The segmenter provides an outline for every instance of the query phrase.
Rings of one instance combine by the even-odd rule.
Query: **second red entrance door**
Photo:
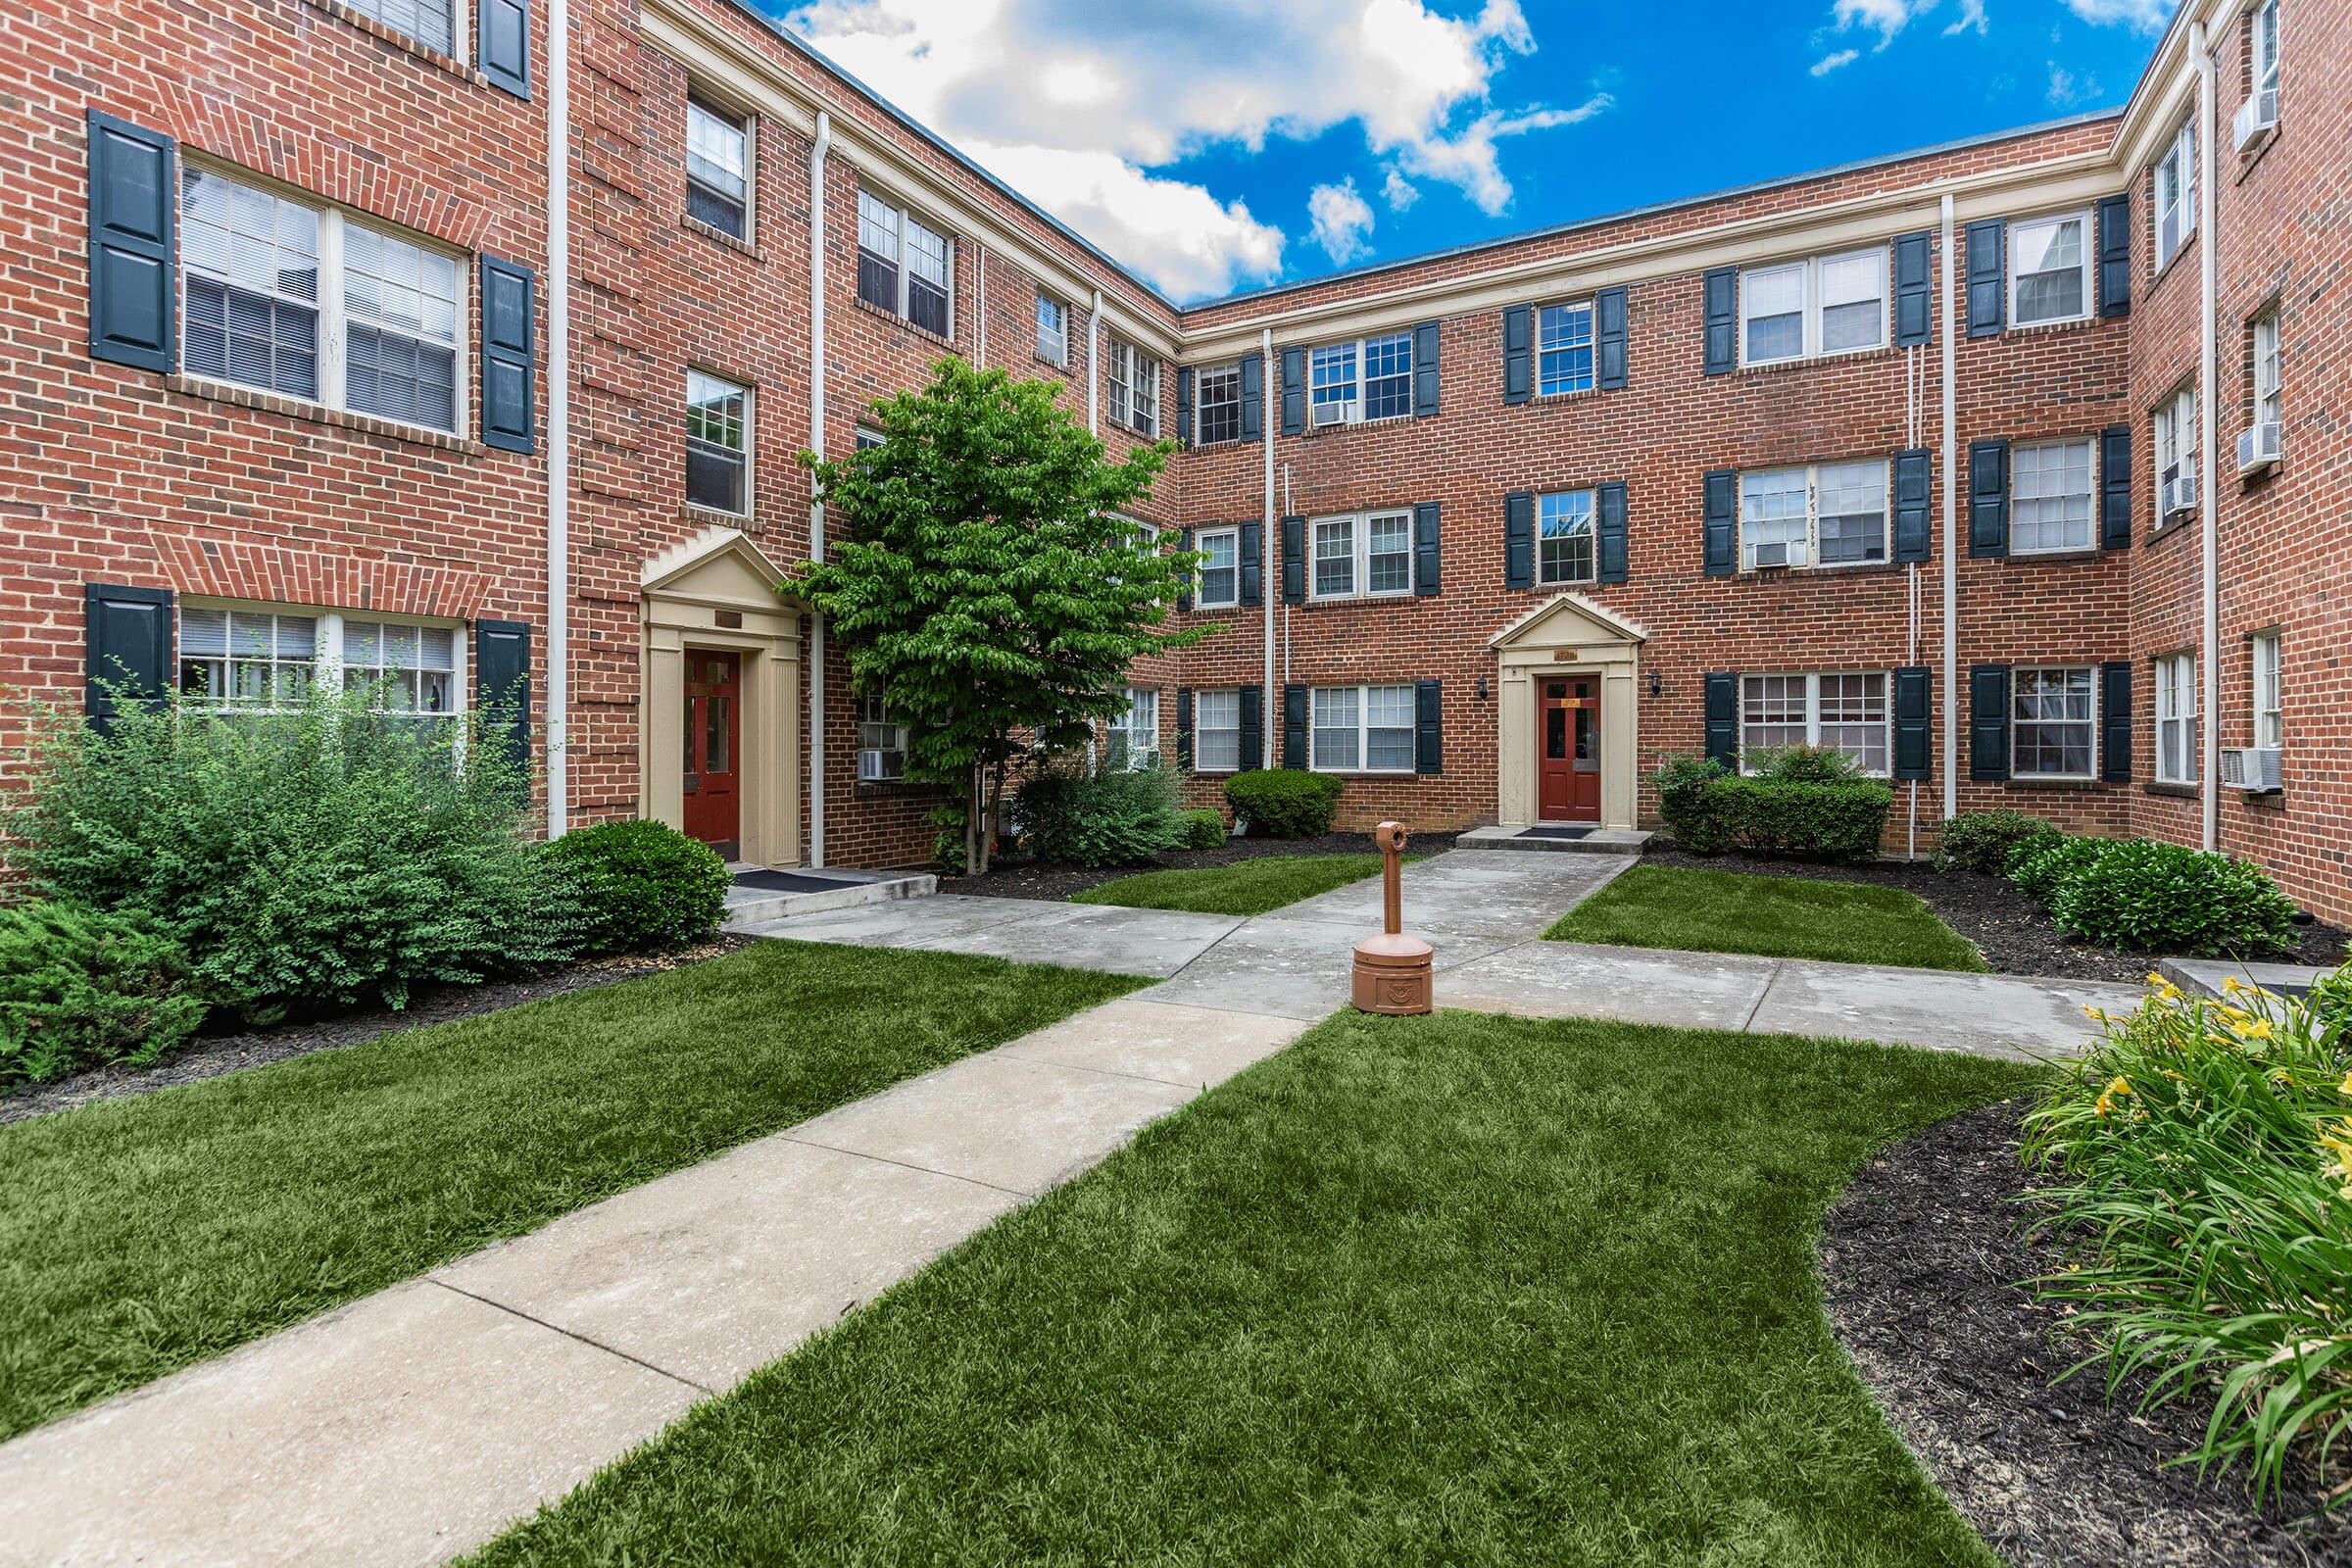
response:
[[[690,650],[686,656],[683,827],[688,836],[710,844],[728,859],[738,858],[740,833],[739,755],[740,751],[740,660],[737,654]]]
[[[1592,675],[1542,678],[1536,683],[1539,703],[1539,819],[1544,820],[1598,822],[1600,815],[1600,723],[1598,678]]]

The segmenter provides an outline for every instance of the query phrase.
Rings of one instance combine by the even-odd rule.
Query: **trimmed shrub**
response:
[[[479,715],[434,721],[369,712],[375,691],[314,690],[285,711],[220,714],[191,704],[149,711],[127,703],[104,735],[74,714],[40,714],[28,786],[5,815],[9,858],[42,895],[151,921],[190,955],[198,993],[264,1025],[293,1012],[370,1004],[401,1006],[419,982],[470,982],[564,961],[577,949],[570,888],[527,841],[528,780]]]
[[[2047,910],[2058,888],[2099,853],[2103,840],[2060,834],[2031,837],[2014,846],[2006,861],[2005,876],[2031,900]]]
[[[48,1081],[81,1070],[115,1063],[145,1067],[172,1054],[200,1025],[209,1007],[191,989],[187,956],[177,943],[145,922],[72,905],[43,901],[0,910],[0,1086]]]
[[[1332,831],[1338,802],[1345,786],[1341,777],[1299,769],[1253,769],[1231,776],[1225,784],[1226,801],[1250,836],[1282,839],[1322,837]]]
[[[2011,809],[1961,812],[1944,822],[1934,863],[1941,872],[1965,871],[1983,875],[1999,875],[2005,871],[2012,854],[2020,844],[2059,832],[2051,823]]]
[[[1186,831],[1178,813],[1178,787],[1174,776],[1156,765],[1137,769],[1103,768],[1092,772],[1048,770],[1026,782],[1011,801],[1011,815],[1025,849],[1036,860],[1086,867],[1121,866],[1141,862],[1183,843]]]
[[[1213,808],[1201,808],[1186,810],[1181,814],[1180,821],[1184,834],[1183,847],[1195,851],[1214,850],[1227,841],[1227,827],[1222,814]]]
[[[579,902],[581,950],[596,954],[674,951],[710,938],[719,927],[732,879],[721,857],[710,847],[651,819],[597,824],[573,830],[546,847],[545,853],[569,880]]]
[[[1845,753],[1837,749],[1799,744],[1761,749],[1746,758],[1748,776],[1764,779],[1796,782],[1839,782],[1862,777],[1859,764]]]
[[[2297,946],[2294,928],[2295,907],[2271,878],[2252,862],[2179,845],[2143,839],[2094,841],[2098,848],[2057,883],[2047,904],[2051,919],[2061,928],[2106,946],[2143,952],[2215,956],[2292,951]]]
[[[1754,854],[1838,861],[1870,858],[1876,854],[1894,796],[1886,783],[1851,776],[1851,763],[1838,753],[1834,763],[1823,762],[1820,748],[1787,748],[1768,758],[1788,776],[1767,777],[1732,775],[1711,759],[1668,758],[1652,776],[1659,793],[1661,812],[1679,847],[1692,854],[1713,855],[1736,849]],[[1823,777],[1841,764],[1846,776]]]

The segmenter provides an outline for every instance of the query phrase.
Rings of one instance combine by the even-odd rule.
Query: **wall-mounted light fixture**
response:
[[[1662,690],[1662,682],[1660,672],[1654,668],[1648,674],[1648,693],[1653,698],[1659,697]]]
[[[1477,695],[1480,701],[1485,701],[1488,696],[1488,678],[1482,675],[1476,679]]]

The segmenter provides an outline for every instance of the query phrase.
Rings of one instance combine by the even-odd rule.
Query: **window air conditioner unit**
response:
[[[2250,94],[2236,112],[2233,121],[2235,146],[2240,150],[2277,125],[2278,117],[2278,89],[2273,88]]]
[[[2239,473],[2247,473],[2274,466],[2280,460],[2280,423],[2275,419],[2256,422],[2239,435],[2237,445],[2237,466]]]
[[[1324,403],[1315,405],[1312,414],[1312,423],[1316,426],[1348,422],[1353,416],[1355,406],[1351,403]]]
[[[1804,565],[1806,559],[1806,548],[1803,542],[1781,542],[1756,544],[1753,554],[1753,565],[1757,569]]]
[[[858,782],[875,782],[889,779],[894,771],[892,765],[898,755],[881,749],[859,749],[857,755],[858,776]]]
[[[2221,752],[2221,777],[2224,786],[2249,793],[2273,793],[2280,790],[2281,749],[2274,747],[2226,749]]]
[[[2195,509],[2198,503],[2197,477],[2192,470],[2185,470],[2179,476],[2164,482],[2161,493],[2161,511],[2165,518]]]

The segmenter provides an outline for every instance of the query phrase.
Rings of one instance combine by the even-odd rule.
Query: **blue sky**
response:
[[[1687,0],[1679,6],[1531,0],[1187,0],[1122,5],[1113,0],[767,0],[797,32],[1179,301],[1197,299],[2123,103],[2151,52],[2170,0]]]

